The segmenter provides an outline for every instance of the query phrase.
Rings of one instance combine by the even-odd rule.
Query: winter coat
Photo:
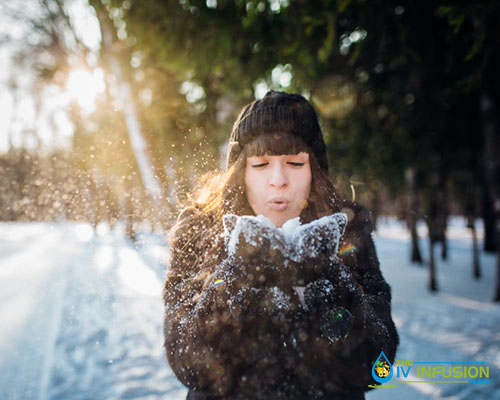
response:
[[[359,204],[346,202],[342,209],[348,220],[337,257],[327,251],[337,253],[337,247],[328,249],[318,256],[297,261],[283,261],[283,257],[274,247],[260,241],[256,253],[241,245],[240,256],[229,257],[220,221],[193,208],[185,210],[180,216],[170,239],[170,259],[164,293],[165,309],[164,335],[167,359],[177,378],[189,388],[187,399],[221,400],[246,399],[363,399],[369,384],[376,384],[371,375],[372,367],[382,350],[392,364],[400,341],[391,316],[391,289],[382,276],[371,233],[372,227],[368,211]],[[318,231],[313,234],[328,239],[329,232]],[[202,267],[209,266],[211,274],[201,275]],[[211,245],[220,250],[214,253],[207,251]]]

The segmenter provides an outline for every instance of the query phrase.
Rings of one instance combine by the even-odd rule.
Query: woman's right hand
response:
[[[283,263],[288,251],[288,246],[284,235],[282,231],[274,226],[271,221],[264,217],[244,216],[229,215],[223,216],[224,234],[227,252],[229,256],[242,263]]]

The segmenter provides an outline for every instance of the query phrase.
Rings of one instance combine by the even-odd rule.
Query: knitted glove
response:
[[[225,215],[223,218],[225,243],[229,260],[236,266],[235,271],[239,276],[244,277],[246,285],[257,287],[268,286],[275,286],[287,263],[285,256],[287,252],[287,245],[282,231],[278,229],[265,217]]]
[[[353,318],[351,313],[344,307],[336,305],[339,299],[337,287],[333,283],[326,279],[320,279],[308,284],[305,289],[304,298],[306,306],[306,310],[315,313],[319,316],[319,321],[321,334],[332,343],[346,338],[351,328]]]
[[[241,265],[243,271],[254,284],[277,285],[281,287],[300,286],[324,274],[324,270],[334,259],[338,251],[340,238],[344,232],[347,221],[346,214],[338,213],[323,217],[308,224],[300,225],[299,217],[288,221],[281,228],[277,228],[265,217],[225,215],[223,221],[225,232],[225,241],[228,255],[232,260]]]
[[[285,311],[292,311],[296,309],[300,303],[296,294],[293,290],[286,292],[282,290],[277,286],[267,285],[263,284],[270,281],[269,277],[270,273],[275,271],[271,266],[264,265],[262,268],[256,265],[238,263],[233,260],[228,258],[216,267],[209,285],[214,292],[222,292],[217,296],[226,301],[230,312],[233,318],[240,320],[244,319],[249,320],[253,319],[256,315],[276,316]],[[258,272],[260,277],[267,273],[267,278],[261,282],[250,278],[251,274],[247,272],[253,270],[257,271],[257,268],[261,268]]]
[[[291,304],[291,298],[277,287],[273,287],[260,289],[251,287],[243,287],[230,297],[229,308],[234,319],[250,321],[261,316],[272,317],[281,316],[290,310]]]
[[[290,278],[294,286],[303,286],[315,280],[328,275],[328,271],[332,262],[336,260],[340,239],[345,230],[347,219],[346,215],[341,213],[338,213],[326,216],[307,224],[296,226],[288,236],[288,240],[291,245],[289,252],[290,264],[299,264],[290,268],[298,272],[297,274],[291,274]],[[282,228],[286,231],[287,227],[288,221]]]
[[[243,263],[261,262],[266,260],[279,261],[283,262],[284,256],[288,251],[286,241],[282,230],[275,227],[270,220],[263,216],[238,216],[229,214],[223,216],[224,236],[228,255]]]
[[[339,246],[340,238],[344,234],[347,223],[347,218],[346,214],[340,213],[336,213],[318,219],[307,224],[296,226],[292,233],[289,242],[294,245],[290,250],[290,258],[294,261],[307,264],[324,264],[334,260],[337,254]],[[291,221],[289,221],[282,227],[286,233],[287,225]]]
[[[365,303],[361,289],[346,266],[336,259],[328,265],[327,272],[329,279],[321,278],[307,284],[304,291],[304,295],[305,311],[315,313],[319,318],[319,327],[322,335],[332,343],[347,338],[353,323],[353,314],[345,307],[353,307],[357,311],[361,305]]]
[[[306,285],[304,292],[304,301],[306,310],[324,312],[334,307],[338,303],[339,299],[338,287],[328,280],[323,278],[312,282]]]

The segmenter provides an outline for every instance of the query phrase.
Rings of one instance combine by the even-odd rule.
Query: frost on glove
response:
[[[320,330],[323,336],[332,343],[346,338],[351,328],[353,316],[346,308],[338,305],[341,298],[341,291],[338,283],[334,284],[327,279],[319,279],[308,284],[305,289],[304,295],[304,299],[306,306],[306,311],[315,313],[319,316]]]
[[[307,224],[301,225],[298,217],[288,221],[280,228],[275,227],[270,220],[263,216],[248,216],[224,215],[223,220],[225,241],[229,258],[233,260],[241,266],[241,273],[247,275],[249,282],[257,286],[262,285],[272,286],[277,285],[281,287],[297,285],[303,285],[316,278],[323,275],[325,268],[334,260],[338,250],[340,239],[345,230],[347,219],[346,214],[336,213],[319,219]]]
[[[329,263],[325,271],[325,278],[321,278],[309,283],[305,288],[304,292],[305,310],[316,315],[320,321],[320,330],[323,337],[327,339],[332,343],[341,340],[345,339],[348,335],[354,322],[354,315],[358,315],[358,318],[364,314],[358,312],[364,303],[362,291],[350,272],[346,266],[338,260]]]
[[[298,219],[287,221],[283,226],[283,231],[287,233],[288,241],[290,245],[290,258],[295,262],[307,264],[322,264],[327,261],[333,261],[338,251],[341,236],[344,234],[347,223],[347,215],[340,212],[317,219],[305,225],[297,225]]]
[[[313,313],[312,320],[318,324],[322,336],[332,342],[344,339],[349,333],[353,318],[352,313],[341,304],[360,291],[347,268],[335,257],[338,251],[340,239],[346,229],[347,219],[345,214],[337,213],[316,220],[308,224],[300,225],[299,218],[287,221],[282,228],[277,228],[265,217],[225,215],[223,219],[225,231],[225,241],[229,258],[233,262],[222,267],[220,280],[224,279],[233,294],[230,309],[235,318],[261,313],[269,316],[278,309],[277,304],[282,304],[281,311],[290,309],[290,304],[294,305],[299,303],[291,300],[289,296],[296,293],[290,290],[292,286],[304,286],[304,301],[305,311]]]
[[[283,232],[279,230],[265,217],[227,215],[223,216],[224,231],[224,238],[229,261],[235,266],[233,273],[239,278],[244,278],[244,285],[254,287],[275,286],[286,263],[285,254],[287,254],[286,243]]]

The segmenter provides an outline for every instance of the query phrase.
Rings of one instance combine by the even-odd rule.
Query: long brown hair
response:
[[[340,208],[340,199],[334,186],[325,170],[321,168],[314,154],[311,150],[299,136],[286,133],[263,133],[244,147],[236,161],[225,171],[217,173],[213,172],[207,174],[202,177],[192,192],[188,195],[185,207],[197,210],[196,218],[202,216],[208,219],[210,226],[209,233],[193,239],[199,241],[200,247],[206,253],[201,256],[200,271],[195,279],[204,280],[207,285],[218,258],[224,257],[225,253],[223,241],[213,239],[221,236],[223,231],[222,216],[229,213],[239,215],[255,215],[247,200],[244,179],[247,157],[267,155],[297,154],[301,152],[308,152],[312,178],[311,190],[307,205],[300,216],[302,223],[307,223],[323,216],[338,212]]]

